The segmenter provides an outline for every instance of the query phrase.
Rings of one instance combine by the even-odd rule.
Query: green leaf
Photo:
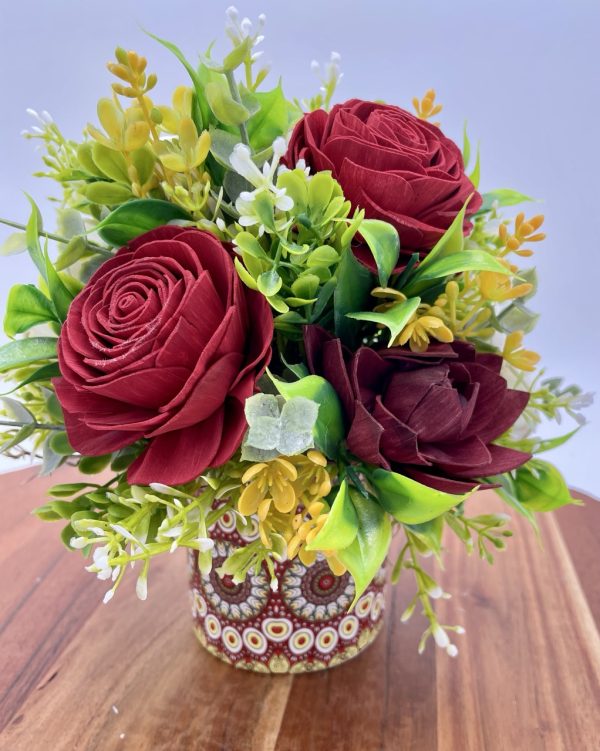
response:
[[[278,293],[282,286],[282,279],[274,268],[270,270],[263,272],[256,280],[259,291],[266,297],[272,297]]]
[[[35,417],[26,406],[16,399],[10,398],[5,396],[0,398],[0,402],[2,402],[7,413],[11,419],[21,423],[35,423]]]
[[[473,491],[460,495],[450,494],[431,488],[402,475],[381,469],[376,469],[368,475],[377,493],[380,503],[398,522],[409,524],[420,524],[431,520],[463,502],[471,495]]]
[[[457,215],[448,229],[419,265],[418,270],[421,271],[429,266],[436,260],[440,258],[444,258],[463,250],[464,246],[464,237],[463,228],[466,211],[470,197]]]
[[[87,185],[83,191],[86,197],[90,202],[106,206],[110,206],[123,203],[132,198],[132,193],[129,187],[114,182],[102,181],[97,181]]]
[[[12,341],[0,347],[0,372],[19,367],[35,362],[39,360],[54,359],[57,355],[56,348],[58,340],[56,338],[44,337],[33,337],[31,338]]]
[[[478,145],[477,149],[475,165],[473,171],[470,173],[469,178],[473,184],[475,188],[479,188],[480,178],[480,150]]]
[[[311,400],[319,405],[319,410],[314,430],[315,441],[317,446],[330,458],[336,458],[345,435],[341,404],[338,396],[331,384],[322,377],[315,375],[310,375],[291,383],[280,380],[269,372],[269,376],[280,394],[288,399],[301,396]]]
[[[26,233],[22,232],[12,232],[0,245],[0,254],[1,256],[17,254],[26,251],[28,246]]]
[[[459,251],[447,257],[442,257],[425,267],[421,265],[417,270],[407,287],[403,290],[405,294],[410,295],[423,290],[423,283],[436,279],[442,278],[466,271],[490,271],[506,275],[510,274],[510,271],[488,252],[474,249],[474,250]]]
[[[196,71],[192,65],[187,60],[181,51],[176,45],[149,32],[145,32],[152,38],[173,53],[186,69],[194,86],[194,90],[198,105],[194,113],[194,120],[199,133],[208,126],[209,120],[209,110],[204,91],[204,82],[202,79],[202,71]]]
[[[239,134],[235,135],[225,130],[217,128],[211,128],[209,132],[211,137],[211,144],[210,151],[215,158],[225,169],[230,170],[232,169],[230,158],[234,148],[240,141]]]
[[[548,451],[558,447],[564,444],[572,438],[582,428],[579,426],[566,434],[551,439],[539,440],[536,444],[534,449],[536,454]]]
[[[49,437],[49,445],[54,452],[62,456],[71,456],[75,451],[69,442],[66,432],[62,431],[56,431]]]
[[[514,475],[515,488],[518,500],[528,509],[535,512],[542,512],[551,511],[565,505],[580,503],[577,499],[573,498],[562,475],[556,467],[548,462],[538,459],[532,459],[517,470]]]
[[[358,520],[358,530],[355,540],[347,547],[338,552],[337,557],[346,567],[354,579],[356,592],[351,610],[371,582],[386,558],[390,546],[392,534],[391,523],[389,517],[377,502],[372,497],[366,498],[351,488],[350,495]]]
[[[371,322],[384,325],[390,330],[390,346],[408,323],[420,304],[421,300],[419,297],[409,299],[382,312],[349,313],[348,317],[358,320]]]
[[[127,163],[123,154],[100,143],[94,142],[91,148],[91,157],[95,165],[103,175],[118,183],[122,183],[121,188],[130,185]],[[90,200],[94,201],[94,198],[87,196]],[[101,199],[97,203],[105,203]],[[90,183],[91,186],[98,183]],[[106,185],[106,183],[99,183]]]
[[[18,430],[15,434],[0,445],[0,454],[5,452],[21,443],[32,435],[36,429],[34,424],[27,424],[18,429]]]
[[[7,335],[11,337],[24,332],[34,326],[45,322],[58,320],[54,309],[50,301],[38,288],[31,284],[17,284],[12,287],[9,292],[4,322],[4,329]]]
[[[25,194],[31,206],[31,213],[26,226],[26,235],[27,249],[31,258],[38,269],[43,278],[46,279],[46,265],[44,255],[39,240],[39,236],[42,230],[42,219],[41,214],[34,200],[27,194]]]
[[[465,168],[468,166],[470,159],[470,141],[468,137],[467,130],[467,124],[465,120],[463,131],[463,144],[462,153],[464,166]]]
[[[431,550],[438,557],[441,553],[441,543],[444,526],[445,515],[442,514],[429,521],[418,524],[407,525],[408,529],[416,536],[426,549]]]
[[[280,82],[274,89],[264,92],[255,92],[254,94],[261,108],[247,121],[247,126],[250,143],[254,151],[260,151],[270,146],[277,137],[285,135],[288,129],[288,104],[285,98]]]
[[[205,87],[205,94],[212,112],[219,121],[226,125],[234,126],[243,123],[249,119],[250,113],[248,109],[242,104],[234,100],[224,83],[215,81],[208,83]]]
[[[52,486],[48,492],[50,496],[61,498],[62,497],[70,497],[83,490],[92,487],[96,487],[84,482],[77,483],[63,483]]]
[[[517,205],[521,203],[534,201],[535,199],[517,191],[509,189],[498,189],[482,194],[483,203],[477,214],[485,213],[491,210],[496,201],[499,207]]]
[[[399,236],[397,230],[387,222],[375,219],[365,219],[361,224],[359,230],[360,234],[366,242],[372,253],[377,266],[379,281],[381,286],[386,286],[389,279],[398,261],[400,246]]]
[[[115,247],[123,246],[140,235],[174,220],[190,220],[189,215],[182,209],[174,204],[158,199],[137,199],[128,202],[118,207],[96,226],[95,230],[98,231],[104,241]]]
[[[234,47],[230,53],[223,59],[222,70],[234,70],[242,64],[247,56],[251,52],[253,41],[252,37],[246,37],[241,43]]]
[[[372,286],[373,278],[369,270],[357,261],[350,247],[346,247],[342,253],[341,260],[336,273],[337,283],[334,292],[334,315],[335,333],[344,343],[351,347],[357,343],[358,325],[349,318],[348,314],[359,309],[367,307]]]
[[[59,321],[66,320],[69,307],[74,298],[74,294],[68,289],[60,275],[54,267],[46,251],[45,253],[46,269],[46,278],[51,299]]]
[[[106,468],[110,463],[112,458],[112,454],[106,454],[108,455],[94,456],[85,456],[81,458],[77,466],[79,471],[84,474],[97,474]]]
[[[306,550],[340,550],[346,548],[353,543],[357,535],[359,526],[357,513],[350,497],[347,481],[345,479],[341,484],[330,510],[326,522],[315,538],[306,546]]]
[[[15,386],[5,393],[9,394],[30,383],[47,380],[51,379],[51,378],[60,376],[60,371],[58,363],[49,363],[37,369],[30,375]]]

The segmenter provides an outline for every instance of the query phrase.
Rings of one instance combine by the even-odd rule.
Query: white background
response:
[[[411,98],[434,86],[444,107],[440,117],[444,131],[460,142],[463,122],[467,119],[472,140],[482,143],[482,190],[509,186],[544,201],[530,210],[545,212],[548,240],[535,253],[541,285],[533,306],[543,317],[527,342],[541,353],[549,375],[563,375],[589,391],[598,388],[599,353],[598,248],[600,203],[599,56],[600,4],[590,0],[474,2],[437,0],[371,0],[359,3],[336,0],[303,0],[299,2],[239,2],[240,11],[255,18],[263,10],[268,18],[264,48],[275,72],[269,78],[273,86],[281,73],[287,95],[305,97],[315,91],[310,59],[326,60],[331,49],[342,53],[344,76],[338,97],[380,98],[409,108]],[[221,33],[226,2],[104,0],[100,2],[23,0],[0,3],[0,79],[2,98],[0,125],[0,215],[23,221],[27,216],[26,190],[39,202],[59,191],[50,181],[29,177],[40,166],[39,155],[18,133],[32,124],[24,109],[49,109],[67,136],[79,138],[87,122],[94,121],[96,100],[108,94],[110,77],[104,66],[117,44],[144,53],[160,78],[154,101],[168,103],[173,87],[188,80],[177,60],[142,32],[142,27],[176,42],[191,59]],[[591,423],[567,445],[549,454],[574,486],[598,493],[600,407],[587,410]],[[10,285],[35,278],[27,257],[0,258],[0,304],[3,308]],[[44,206],[47,229],[53,229],[51,208]]]

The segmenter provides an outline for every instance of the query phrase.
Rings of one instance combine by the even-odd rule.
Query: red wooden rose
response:
[[[288,167],[293,167],[302,158],[313,171],[331,170],[351,204],[365,210],[367,217],[385,220],[395,226],[400,236],[401,251],[429,250],[443,234],[472,194],[468,209],[470,215],[481,207],[481,198],[465,173],[461,152],[453,141],[445,137],[437,127],[396,106],[353,99],[336,106],[328,113],[321,109],[306,114],[297,124],[292,134],[285,160]],[[471,223],[465,221],[465,233],[471,229]]]
[[[528,454],[493,443],[512,426],[525,408],[529,397],[527,392],[510,389],[501,374],[502,356],[477,353],[472,345],[457,341],[449,345],[430,345],[426,353],[415,353],[398,347],[377,351],[364,346],[352,354],[320,327],[310,326],[305,330],[305,344],[309,369],[330,381],[340,397],[347,421],[347,444],[350,451],[365,462],[389,469],[397,470],[425,485],[451,493],[463,493],[481,483],[479,479],[513,470],[531,458]]]
[[[199,476],[208,467],[218,466],[228,460],[239,446],[245,429],[244,402],[255,390],[256,380],[268,363],[273,330],[272,314],[265,298],[242,285],[227,250],[213,234],[195,229],[167,226],[140,236],[101,266],[71,306],[59,340],[59,361],[62,376],[53,381],[63,410],[69,440],[75,449],[85,455],[102,455],[129,445],[141,438],[149,440],[146,447],[128,470],[129,483],[185,483]]]

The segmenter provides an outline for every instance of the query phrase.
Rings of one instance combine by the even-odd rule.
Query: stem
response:
[[[37,235],[46,237],[48,239],[64,244],[68,244],[69,239],[63,237],[53,233],[39,230]],[[86,246],[95,252],[95,253],[109,257],[113,257],[113,253],[109,250],[96,245],[86,240]],[[26,226],[20,223],[8,219],[0,218],[0,223],[23,231],[27,230]]]
[[[235,77],[234,72],[232,71],[226,71],[225,75],[227,80],[232,98],[237,104],[243,105]],[[243,143],[249,146],[249,138],[246,125],[243,121],[239,126],[241,139]]]
[[[31,425],[37,430],[48,430],[63,431],[65,427],[61,426],[53,425],[43,423],[31,422],[26,423],[24,422],[8,421],[0,420],[0,426],[6,426],[11,427],[22,428]]]

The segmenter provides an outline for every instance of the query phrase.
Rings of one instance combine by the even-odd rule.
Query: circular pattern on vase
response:
[[[256,655],[261,656],[267,651],[268,645],[267,639],[261,631],[253,627],[247,627],[243,632],[242,637],[244,644],[249,651]]]
[[[238,621],[248,620],[259,615],[266,606],[270,591],[269,582],[266,572],[262,570],[257,574],[247,576],[243,583],[235,583],[230,575],[221,577],[217,572],[218,568],[234,548],[230,543],[218,540],[213,551],[213,566],[210,574],[201,576],[201,582],[206,599],[214,611],[222,617],[229,620]]]
[[[332,574],[325,559],[318,559],[313,565],[308,568],[298,561],[293,561],[286,570],[283,576],[281,588],[283,601],[295,615],[303,619],[313,621],[324,621],[341,615],[347,611],[353,599],[355,589],[351,577],[347,573],[339,577]]]
[[[293,633],[289,641],[289,647],[293,654],[298,656],[306,654],[314,645],[315,637],[313,632],[308,628],[300,628]]]
[[[221,637],[224,645],[229,652],[236,654],[240,652],[243,645],[242,638],[237,630],[231,626],[227,626],[223,628]]]

